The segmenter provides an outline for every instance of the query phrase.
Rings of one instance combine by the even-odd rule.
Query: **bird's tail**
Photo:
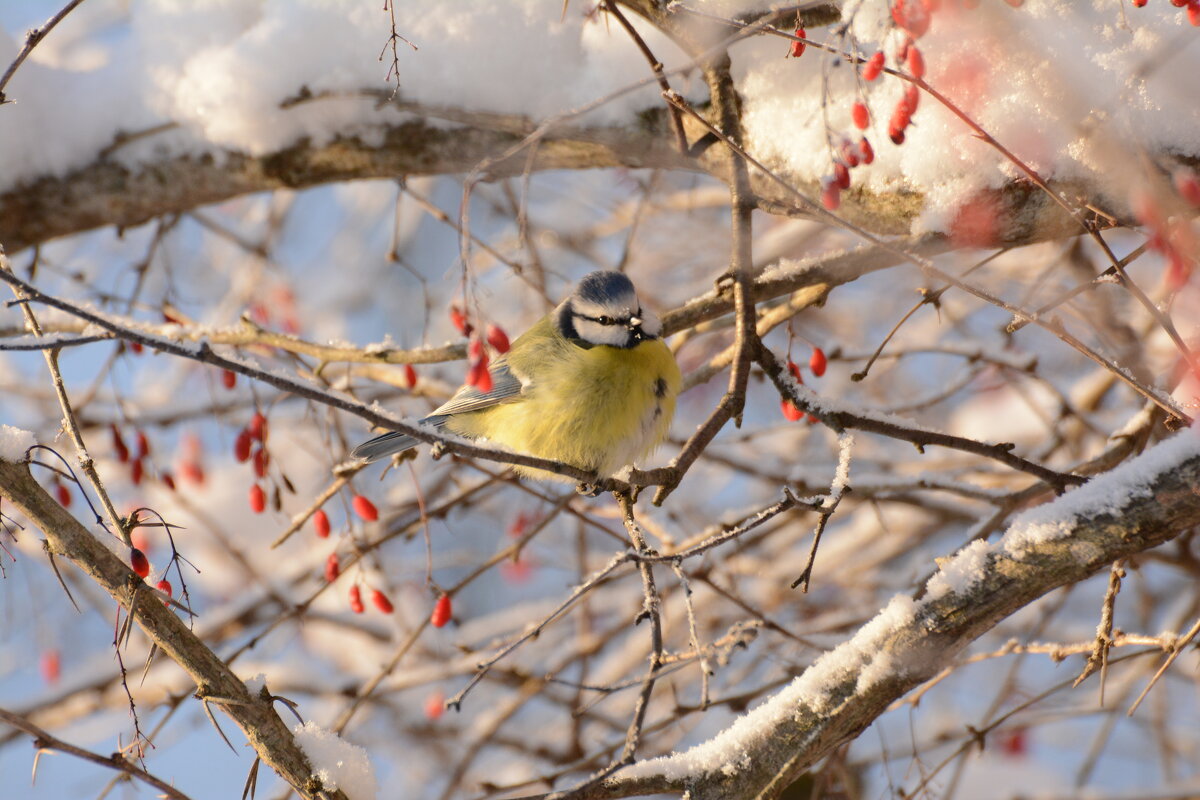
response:
[[[377,437],[357,446],[351,453],[352,457],[364,460],[369,463],[374,462],[392,454],[404,451],[418,444],[418,440],[401,432],[393,431]]]

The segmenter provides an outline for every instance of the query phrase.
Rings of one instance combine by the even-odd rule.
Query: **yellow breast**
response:
[[[561,339],[543,340],[535,355],[514,356],[520,351],[515,344],[509,366],[530,384],[520,398],[485,410],[455,416],[446,422],[448,430],[473,438],[485,438],[519,452],[560,461],[606,476],[648,454],[667,437],[682,379],[672,354],[661,340],[647,340],[628,350],[600,345],[585,349]],[[533,478],[557,477],[538,470],[518,469]]]

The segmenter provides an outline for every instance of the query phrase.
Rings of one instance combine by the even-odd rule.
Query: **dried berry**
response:
[[[789,55],[794,58],[798,58],[802,55],[806,48],[806,44],[804,42],[792,40]],[[795,37],[806,38],[806,33],[804,27],[797,27],[794,32]]]
[[[445,710],[445,699],[444,694],[440,691],[436,691],[429,695],[424,704],[424,714],[427,720],[433,721],[439,719],[443,714]]]
[[[329,538],[331,531],[331,525],[327,513],[322,509],[318,509],[313,516],[313,522],[316,534],[320,538]]]
[[[64,507],[69,507],[71,503],[71,493],[68,487],[61,483],[55,483],[55,492],[58,502]]]
[[[856,101],[852,107],[852,119],[855,126],[861,130],[865,130],[869,125],[869,112],[866,105],[861,101]]]
[[[269,462],[269,455],[265,447],[260,447],[253,452],[253,467],[255,475],[259,478],[264,478],[266,473]]]
[[[266,495],[264,490],[261,485],[254,483],[249,492],[249,504],[252,511],[257,514],[261,514],[265,510],[266,504]]]
[[[925,71],[925,63],[920,49],[914,45],[909,47],[906,60],[906,64],[909,72],[912,76],[919,79],[924,77]]]
[[[457,305],[451,305],[449,312],[452,323],[464,336],[469,336],[473,328],[468,321],[465,313]]]
[[[830,211],[836,210],[840,205],[840,194],[841,190],[838,184],[834,178],[828,176],[822,179],[821,202],[824,207]]]
[[[838,162],[834,162],[834,180],[839,189],[845,190],[850,187],[850,176],[848,168],[844,163]]]
[[[132,485],[138,486],[142,482],[144,475],[144,462],[140,459],[132,461],[130,469]]]
[[[252,441],[251,435],[248,429],[243,429],[235,439],[234,450],[235,459],[240,463],[248,461],[250,457]]]
[[[883,52],[879,51],[874,54],[865,64],[862,71],[862,76],[865,81],[874,81],[880,74],[884,65],[885,56]]]
[[[265,441],[268,433],[267,426],[267,421],[264,415],[260,412],[255,412],[247,426],[247,430],[249,431],[251,438],[260,441]]]
[[[381,591],[377,589],[371,591],[371,602],[381,612],[387,614],[393,613],[394,607],[389,598]]]
[[[925,5],[917,0],[894,0],[891,11],[894,22],[900,27],[906,31],[915,39],[919,38],[927,32],[931,21],[931,16]]]
[[[120,463],[126,463],[130,457],[130,453],[116,424],[110,424],[110,430],[112,438],[112,443],[115,455]]]
[[[130,549],[130,555],[129,559],[131,568],[139,577],[144,578],[148,576],[150,572],[150,564],[144,552],[136,546]]]
[[[861,163],[868,165],[874,161],[874,151],[869,141],[865,136],[858,142],[858,147],[861,159]]]
[[[433,626],[439,628],[443,627],[450,621],[452,614],[452,605],[450,596],[446,594],[442,594],[437,601],[431,615],[430,621]]]
[[[502,354],[506,353],[510,348],[509,338],[502,328],[493,324],[489,324],[486,331],[486,337],[489,344],[497,353]]]
[[[376,506],[367,498],[361,495],[355,494],[352,500],[352,508],[359,517],[368,522],[376,521],[378,518],[378,512]]]
[[[825,373],[827,365],[827,359],[823,350],[819,347],[814,349],[810,358],[809,367],[815,377],[821,377]]]

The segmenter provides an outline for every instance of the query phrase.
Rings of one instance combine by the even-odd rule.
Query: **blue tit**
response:
[[[498,444],[513,451],[561,462],[607,477],[649,454],[667,437],[682,379],[673,355],[660,338],[661,323],[654,313],[643,307],[629,278],[616,271],[596,271],[585,276],[567,299],[513,342],[510,351],[491,363],[492,390],[485,393],[467,385],[420,423],[433,429]],[[400,432],[390,432],[359,445],[351,455],[370,462],[413,447],[419,441]],[[516,467],[524,475],[537,478],[569,479],[537,469]]]

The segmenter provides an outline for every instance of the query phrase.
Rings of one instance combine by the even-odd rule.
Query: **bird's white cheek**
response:
[[[628,332],[624,327],[616,325],[604,325],[577,317],[575,321],[576,333],[584,340],[593,344],[608,345],[616,347],[622,347],[627,343]]]

